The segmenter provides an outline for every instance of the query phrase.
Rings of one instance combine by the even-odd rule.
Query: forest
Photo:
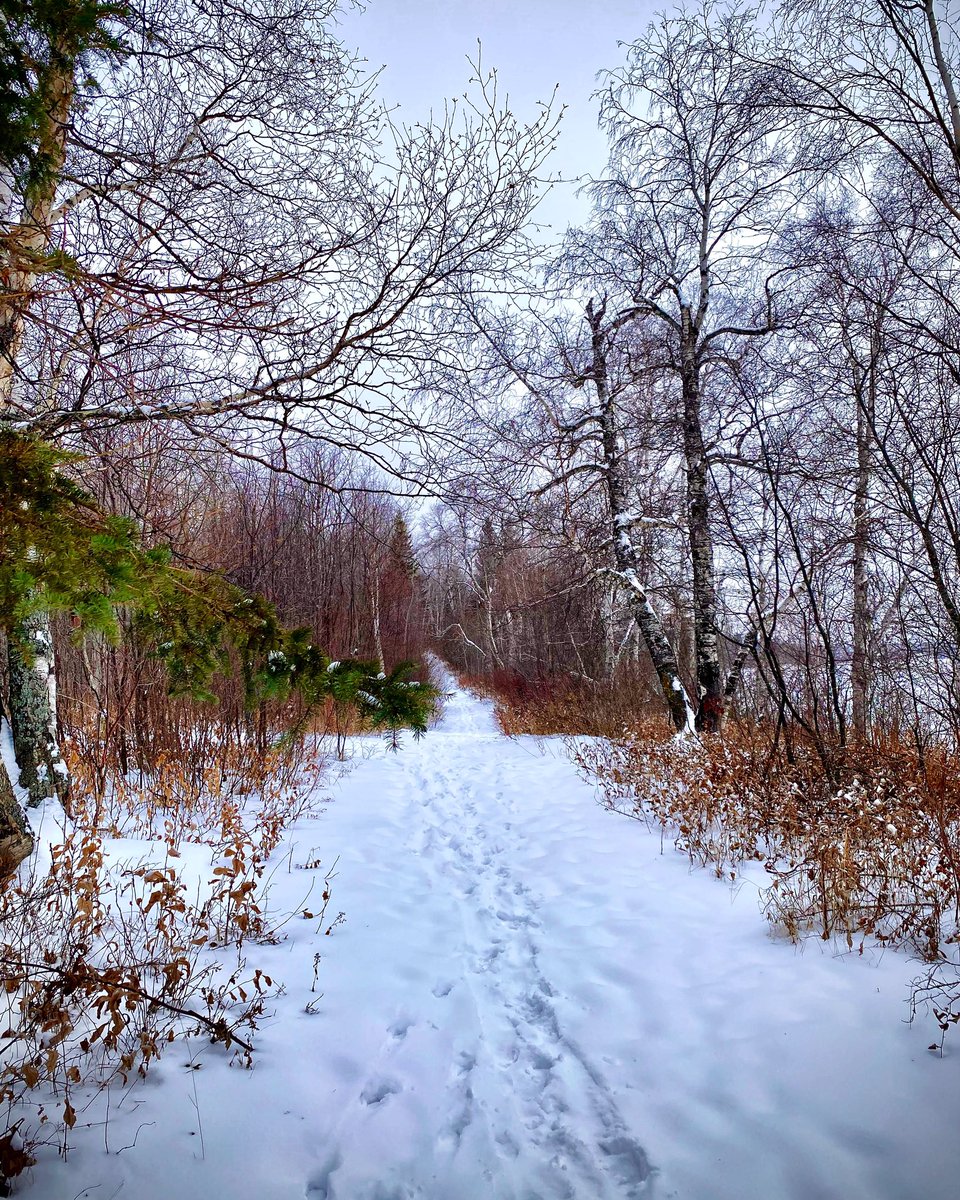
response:
[[[558,754],[599,802],[610,843],[648,831],[726,885],[759,888],[761,918],[782,943],[821,943],[837,955],[898,954],[910,978],[899,999],[924,1029],[924,1060],[948,1067],[960,999],[960,12],[952,0],[709,0],[638,18],[598,76],[593,105],[607,166],[596,176],[560,179],[551,158],[564,127],[563,90],[522,112],[478,53],[465,94],[409,125],[380,98],[377,76],[342,37],[340,0],[0,0],[0,963],[0,1195],[68,1195],[72,1149],[94,1097],[146,1078],[161,1057],[207,1042],[224,1066],[253,1068],[287,986],[275,956],[293,914],[312,924],[308,1014],[318,1013],[328,944],[345,947],[351,920],[319,807],[363,756],[437,764],[408,786],[449,799],[474,769],[451,738],[507,739]],[[411,1174],[345,1182],[342,1155],[310,1178],[313,1200],[647,1196],[655,1176],[624,1112],[601,1092],[597,1158],[555,1147],[572,1192],[544,1175],[413,1185]],[[546,195],[575,185],[590,207],[583,224],[550,230],[537,217]],[[317,876],[309,901],[269,899],[283,861]],[[308,822],[317,851],[296,864],[293,837]],[[182,1195],[260,1195],[208,1180]],[[521,1011],[528,1000],[501,990],[493,1007]],[[374,1079],[370,1113],[397,1102]],[[443,776],[442,752],[463,771]]]

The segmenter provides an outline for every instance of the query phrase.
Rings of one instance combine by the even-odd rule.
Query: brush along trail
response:
[[[248,947],[249,958],[285,985],[259,1032],[254,1070],[230,1068],[223,1053],[174,1046],[154,1073],[111,1100],[104,1129],[102,1095],[77,1096],[76,1149],[64,1165],[51,1150],[34,1170],[27,1194],[53,1200],[68,1196],[207,1200],[792,1200],[955,1200],[960,1172],[960,1054],[931,1055],[932,1021],[906,1024],[908,985],[919,965],[894,952],[851,955],[814,940],[797,947],[771,936],[758,909],[763,870],[749,870],[732,885],[690,866],[657,831],[603,810],[557,740],[507,739],[495,727],[491,707],[443,678],[449,696],[440,725],[418,743],[407,737],[397,754],[372,739],[357,739],[355,759],[320,816],[297,821],[273,856],[268,901],[274,911],[295,913],[275,945]],[[323,878],[336,859],[332,903],[347,919],[328,936],[315,920]]]

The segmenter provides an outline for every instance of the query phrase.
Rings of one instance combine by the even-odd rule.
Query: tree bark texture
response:
[[[10,401],[16,376],[17,359],[22,345],[26,313],[33,298],[34,286],[50,242],[52,216],[57,186],[65,160],[70,114],[75,95],[74,62],[60,47],[54,47],[56,64],[41,72],[38,82],[38,100],[42,114],[37,142],[37,160],[42,166],[39,181],[27,188],[18,222],[4,237],[1,256],[3,285],[0,295],[0,417]]]
[[[0,881],[12,873],[16,868],[32,851],[34,840],[27,821],[15,794],[5,766],[0,762]]]
[[[681,313],[680,340],[681,383],[683,407],[683,437],[686,471],[688,518],[687,522],[692,568],[695,654],[698,697],[696,727],[706,732],[719,732],[725,709],[725,689],[720,664],[717,601],[713,548],[710,530],[707,463],[701,423],[699,364],[697,360],[697,332],[689,308],[684,306]]]
[[[853,574],[851,686],[853,734],[860,741],[867,739],[869,720],[870,667],[869,660],[870,617],[868,587],[868,567],[869,533],[868,515],[870,470],[869,422],[863,404],[868,397],[858,397],[856,418],[857,470],[853,517]]]
[[[23,623],[16,633],[30,648],[30,653],[22,652],[11,640],[8,653],[10,709],[14,749],[20,773],[18,784],[28,793],[28,805],[35,806],[54,795],[66,804],[68,789],[68,775],[59,750],[56,716],[56,688],[52,640],[48,618],[37,616]]]
[[[664,632],[659,618],[641,581],[637,551],[629,531],[631,523],[621,450],[621,437],[615,401],[609,385],[602,306],[596,310],[591,302],[587,309],[587,318],[591,328],[593,377],[599,403],[598,419],[602,443],[603,473],[613,536],[612,543],[616,575],[626,588],[630,608],[654,667],[673,723],[678,732],[691,733],[694,728],[694,711],[681,678],[676,654]]]

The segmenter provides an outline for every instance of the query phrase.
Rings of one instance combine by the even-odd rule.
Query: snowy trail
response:
[[[389,1036],[359,1091],[365,1109],[340,1122],[336,1147],[307,1186],[307,1195],[318,1200],[363,1196],[500,1197],[504,1198],[638,1197],[651,1171],[643,1148],[630,1137],[625,1119],[599,1068],[566,1036],[552,1004],[556,991],[538,961],[545,932],[538,911],[542,900],[517,863],[522,834],[515,823],[529,778],[517,779],[515,756],[496,730],[489,710],[459,691],[449,700],[442,728],[421,746],[408,748],[392,765],[391,800],[403,814],[403,853],[420,866],[406,901],[424,909],[440,902],[449,920],[436,930],[435,949],[406,968],[417,976],[417,965],[433,968],[429,1017],[414,1038],[413,1002],[386,1028]],[[440,1069],[429,1113],[423,1113],[422,1077],[425,1057]],[[409,1154],[393,1135],[405,1104],[417,1129]],[[369,1145],[384,1140],[400,1162],[370,1161]]]
[[[373,804],[378,851],[357,853],[396,904],[370,912],[371,951],[385,973],[357,992],[354,1003],[382,1013],[384,1035],[373,1064],[360,1069],[352,1086],[361,1103],[347,1105],[330,1134],[331,1148],[306,1188],[312,1200],[606,1200],[651,1195],[699,1200],[956,1197],[958,1094],[956,1065],[928,1058],[922,1031],[902,1026],[908,962],[888,954],[880,969],[863,960],[835,961],[814,945],[806,955],[769,939],[749,890],[735,907],[725,886],[688,866],[638,826],[602,812],[559,749],[498,735],[489,706],[456,691],[439,729],[395,758],[363,768],[384,782]],[[360,886],[369,905],[378,882],[369,874]],[[347,951],[344,970],[358,966]]]
[[[421,741],[359,761],[334,790],[334,801],[319,820],[302,822],[272,898],[278,906],[302,907],[309,876],[296,865],[341,856],[333,903],[347,912],[346,924],[325,940],[308,920],[289,924],[287,942],[257,952],[257,963],[286,982],[275,1020],[260,1035],[258,1064],[253,1072],[231,1070],[211,1053],[200,1072],[185,1072],[172,1051],[155,1075],[113,1108],[107,1151],[84,1139],[66,1167],[48,1159],[37,1170],[32,1197],[209,1200],[632,1200],[954,1200],[960,1192],[960,1051],[942,1061],[926,1052],[932,1029],[904,1025],[906,984],[917,968],[901,956],[835,958],[817,942],[798,950],[768,937],[749,882],[737,894],[685,861],[638,824],[602,811],[557,744],[501,737],[486,703],[456,691],[438,728]],[[322,1000],[310,991],[317,952]]]

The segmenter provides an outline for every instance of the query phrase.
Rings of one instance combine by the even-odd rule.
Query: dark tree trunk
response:
[[[587,308],[587,318],[592,332],[593,378],[599,402],[599,420],[603,457],[603,472],[612,530],[612,544],[616,575],[626,588],[630,608],[653,664],[673,723],[678,732],[693,732],[693,709],[681,678],[677,657],[664,632],[659,618],[641,581],[637,551],[629,531],[631,520],[628,504],[628,491],[623,472],[620,433],[615,401],[610,391],[603,323],[603,307],[596,311],[591,301]]]
[[[696,727],[705,732],[719,732],[725,707],[725,691],[720,664],[716,586],[712,539],[710,531],[707,462],[701,424],[699,364],[697,358],[697,335],[689,309],[684,306],[681,316],[680,342],[683,413],[683,436],[687,483],[688,529],[692,568],[695,652],[698,698]]]
[[[864,408],[867,397],[862,397],[858,399],[856,420],[857,460],[856,489],[854,499],[852,638],[851,685],[852,701],[852,726],[854,737],[861,742],[867,739],[869,695],[871,684],[869,658],[870,616],[868,588],[868,567],[869,535],[868,513],[871,458],[869,436],[869,423]]]
[[[29,855],[33,847],[34,840],[23,812],[16,798],[5,766],[0,762],[0,881],[12,872]]]

